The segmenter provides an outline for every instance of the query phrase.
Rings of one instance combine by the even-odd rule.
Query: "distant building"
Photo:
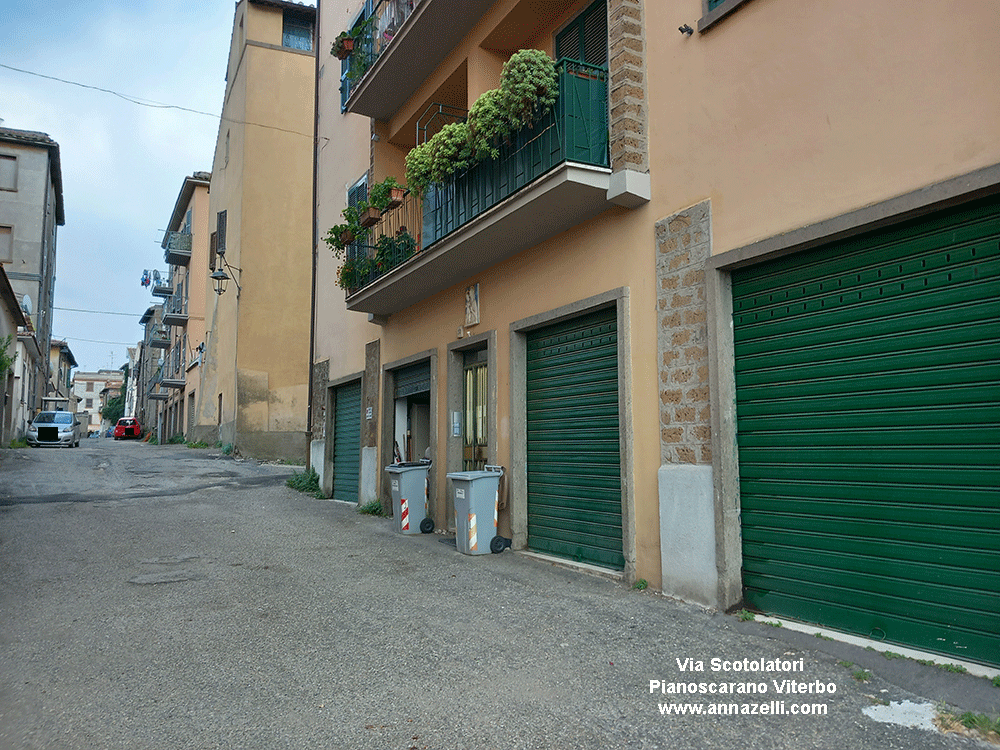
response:
[[[162,381],[169,394],[161,413],[163,436],[168,439],[174,435],[190,433],[194,425],[197,395],[200,391],[200,374],[201,353],[204,349],[207,279],[210,272],[209,259],[209,187],[212,173],[196,172],[184,179],[162,242],[164,258],[170,269],[167,277],[154,284],[151,293],[164,298],[163,322],[166,327],[169,347],[164,353],[164,375]]]
[[[102,393],[110,390],[112,398],[119,394],[123,381],[123,374],[120,370],[102,369],[96,372],[76,372],[73,378],[72,389],[74,395],[77,400],[77,413],[88,413],[89,419],[87,426],[81,426],[81,432],[101,431],[102,427],[101,410],[106,402],[102,400]]]
[[[140,319],[140,324],[144,326],[144,337],[138,349],[134,371],[131,376],[135,378],[136,400],[134,415],[139,421],[145,432],[155,432],[158,439],[162,439],[161,405],[168,400],[170,394],[162,385],[163,371],[165,363],[163,353],[170,348],[170,340],[167,329],[163,323],[163,304],[149,306]]]
[[[0,259],[22,308],[27,310],[33,332],[41,352],[48,352],[52,331],[53,296],[55,280],[57,227],[65,224],[59,145],[45,133],[4,128],[0,128]],[[49,377],[47,358],[43,356],[28,364],[39,369],[27,378],[26,410],[32,413],[41,407],[41,400],[45,394]]]
[[[202,280],[210,292],[206,317],[206,339],[193,437],[208,442],[232,443],[246,456],[303,460],[305,456],[309,381],[309,332],[312,231],[313,95],[316,57],[314,38],[316,8],[277,0],[241,0],[236,5],[224,103],[211,180],[210,219],[213,235],[209,259],[218,279]]]
[[[75,406],[75,401],[73,397],[72,376],[72,369],[79,366],[68,344],[65,340],[50,339],[49,369],[50,377],[46,397],[64,398],[68,399],[70,407]],[[67,410],[74,410],[72,407]]]

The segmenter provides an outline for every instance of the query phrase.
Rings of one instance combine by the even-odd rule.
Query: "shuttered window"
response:
[[[360,178],[357,182],[348,189],[347,201],[348,207],[354,207],[362,202],[367,201],[368,193],[367,174]],[[367,251],[362,238],[359,237],[347,247],[347,256],[350,260],[366,256]]]
[[[557,59],[565,57],[597,66],[606,67],[608,58],[607,44],[608,38],[606,0],[598,0],[581,13],[556,36],[555,51]]]

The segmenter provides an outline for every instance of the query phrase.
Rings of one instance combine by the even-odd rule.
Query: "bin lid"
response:
[[[421,461],[417,462],[406,462],[390,465],[385,467],[385,470],[390,473],[403,473],[416,470],[425,470],[429,469],[431,465],[431,461]]]
[[[483,478],[498,478],[501,476],[500,472],[480,470],[473,471],[451,472],[446,475],[448,479],[470,481]]]

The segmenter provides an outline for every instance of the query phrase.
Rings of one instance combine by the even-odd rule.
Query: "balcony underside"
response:
[[[188,316],[184,313],[164,313],[163,318],[163,323],[168,326],[185,327],[188,322]]]
[[[513,256],[596,216],[614,205],[607,199],[611,173],[608,168],[565,162],[467,224],[447,235],[397,268],[347,298],[347,309],[382,316],[389,316],[469,278]]]
[[[184,388],[186,382],[184,378],[163,378],[161,381],[161,385],[168,388],[172,388],[179,389]]]
[[[170,339],[158,339],[154,338],[149,340],[149,345],[154,348],[163,349],[169,349],[171,345]]]
[[[165,401],[169,399],[170,395],[168,392],[162,391],[152,392],[148,394],[148,398],[152,400]]]
[[[439,66],[493,4],[494,0],[464,0],[457,2],[446,0],[423,0],[415,5],[413,11],[385,49],[352,91],[346,104],[347,111],[371,117],[377,120],[387,120],[404,105],[417,89]]]
[[[151,292],[153,296],[164,297],[169,297],[173,296],[173,287],[170,285],[157,285],[152,287]]]

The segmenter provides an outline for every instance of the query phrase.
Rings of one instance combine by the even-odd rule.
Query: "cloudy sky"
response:
[[[137,320],[153,298],[139,283],[144,269],[166,271],[159,242],[185,176],[199,170],[210,171],[219,119],[168,108],[141,106],[116,96],[0,67],[0,118],[4,127],[46,132],[60,144],[66,223],[58,232],[55,306],[99,312],[126,312],[128,316],[55,310],[53,335],[67,339],[82,371],[121,366],[126,360],[126,346],[134,346],[143,334]],[[226,64],[235,0],[200,0],[196,3],[173,0],[53,0],[43,3],[26,0],[0,0],[0,64],[117,92],[134,99],[213,113],[221,112]]]

